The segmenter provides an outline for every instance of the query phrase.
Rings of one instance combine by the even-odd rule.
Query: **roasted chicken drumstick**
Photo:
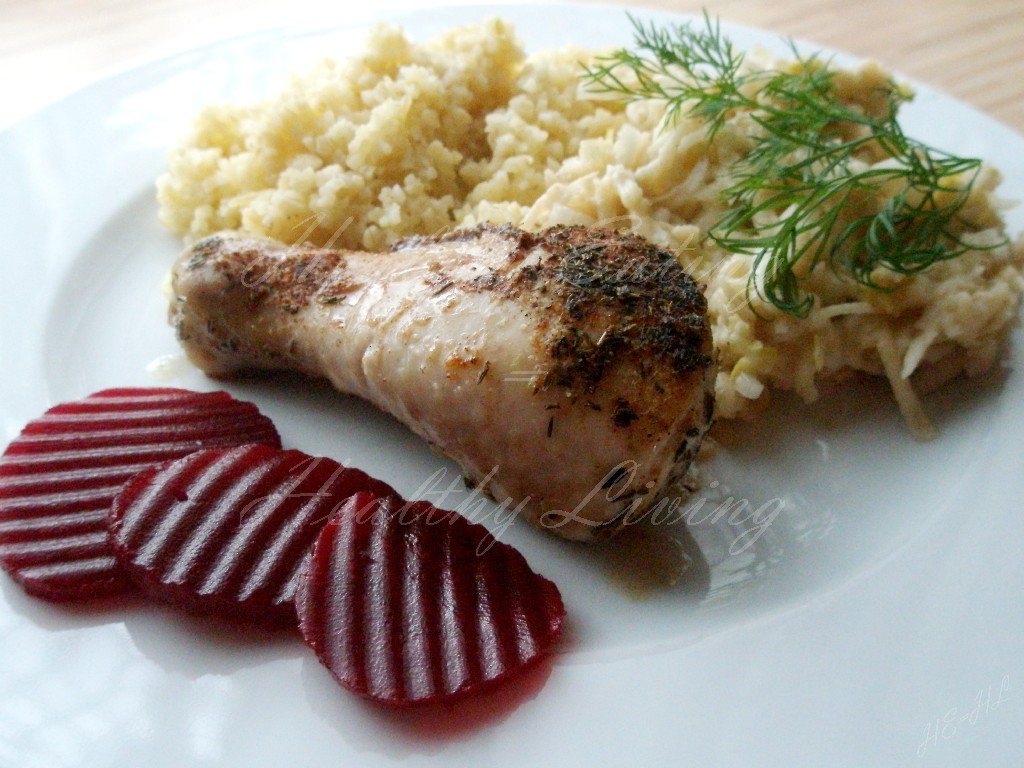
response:
[[[467,478],[496,502],[517,509],[534,523],[567,538],[590,541],[613,533],[665,495],[685,472],[712,420],[714,365],[705,298],[672,255],[635,236],[579,227],[557,227],[535,235],[509,227],[485,225],[440,236],[405,239],[385,254],[291,246],[228,232],[206,238],[185,251],[173,268],[170,319],[191,361],[216,378],[259,369],[288,369],[328,378],[338,390],[362,397],[396,417],[460,465]]]

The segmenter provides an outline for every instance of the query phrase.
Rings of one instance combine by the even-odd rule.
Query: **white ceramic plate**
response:
[[[6,768],[145,766],[371,766],[403,761],[416,765],[1003,766],[1024,764],[1024,665],[1022,465],[1024,376],[1009,368],[978,382],[956,386],[927,402],[943,436],[930,444],[913,443],[883,387],[858,390],[839,411],[783,403],[708,470],[717,487],[701,509],[687,508],[691,535],[676,526],[652,544],[663,559],[686,567],[673,587],[627,583],[629,544],[597,552],[565,544],[513,523],[500,534],[562,588],[572,620],[556,660],[507,692],[436,714],[397,715],[363,704],[340,689],[297,638],[248,636],[149,605],[67,609],[28,599],[7,577],[0,578],[0,764]],[[156,224],[153,185],[167,149],[202,103],[262,95],[318,56],[359,46],[366,27],[355,25],[329,31],[272,33],[214,45],[101,82],[0,133],[2,272],[0,283],[0,426],[7,441],[46,407],[110,385],[214,386],[179,360],[158,284],[180,245]],[[467,501],[464,490],[441,495],[458,474],[406,431],[372,409],[319,388],[282,380],[232,384],[231,392],[259,403],[277,422],[287,444],[363,466],[410,495],[455,508]],[[624,11],[610,7],[441,8],[393,16],[419,38],[498,12],[512,20],[530,49],[563,44],[629,44]],[[1006,173],[1005,196],[1024,200],[1024,138],[924,87],[905,117],[909,130],[932,144],[992,160]],[[728,28],[739,46],[784,44],[756,31]],[[752,503],[747,513],[722,511],[728,496]],[[1011,230],[1021,230],[1021,212],[1010,212]]]

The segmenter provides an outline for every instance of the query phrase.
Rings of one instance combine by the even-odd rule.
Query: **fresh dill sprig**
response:
[[[836,97],[833,71],[818,56],[802,56],[793,45],[794,64],[778,71],[744,67],[744,58],[722,34],[719,24],[706,15],[703,29],[686,24],[665,26],[647,25],[633,17],[635,50],[620,49],[586,68],[583,77],[595,92],[619,95],[628,101],[655,99],[666,102],[666,119],[671,123],[685,116],[705,122],[710,143],[731,118],[744,113],[752,123],[750,147],[729,167],[730,183],[723,191],[726,211],[707,234],[725,250],[754,257],[747,291],[791,315],[804,318],[815,303],[803,280],[824,259],[834,271],[872,289],[887,290],[878,280],[879,268],[905,275],[917,274],[938,262],[960,256],[971,248],[962,237],[970,228],[960,214],[983,164],[978,159],[960,158],[932,148],[905,135],[897,120],[898,107],[911,97],[890,79],[884,87],[885,110],[877,117]]]

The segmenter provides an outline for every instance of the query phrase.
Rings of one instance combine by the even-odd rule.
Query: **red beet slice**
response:
[[[454,701],[511,678],[544,657],[556,639],[565,613],[560,593],[552,582],[532,571],[519,551],[495,539],[484,527],[424,502],[405,503],[399,498],[356,494],[327,523],[316,542],[296,598],[303,637],[341,685],[359,695],[390,705],[415,705]]]
[[[75,402],[58,405],[28,424],[0,458],[0,564],[29,594],[59,602],[121,593],[128,585],[112,551],[106,527],[106,514],[116,493],[130,477],[149,466],[205,448],[260,442],[280,446],[280,438],[272,423],[252,404],[235,399],[225,392],[202,393],[170,388],[107,389]]]
[[[114,499],[109,520],[114,547],[125,570],[146,593],[196,613],[255,622],[270,626],[297,624],[293,599],[304,558],[329,516],[352,494],[363,489],[385,494],[394,492],[386,484],[328,458],[314,457],[299,451],[256,445],[201,451],[145,471],[132,478]]]

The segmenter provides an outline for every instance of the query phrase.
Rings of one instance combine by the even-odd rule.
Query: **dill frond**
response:
[[[888,107],[881,116],[870,115],[836,98],[833,70],[816,55],[804,56],[792,45],[794,65],[783,70],[744,69],[744,57],[722,33],[718,23],[705,14],[703,28],[687,24],[660,26],[629,17],[634,29],[635,50],[620,49],[585,68],[583,77],[593,91],[617,95],[628,101],[655,99],[666,102],[666,118],[671,124],[684,116],[707,124],[709,143],[735,114],[746,113],[756,127],[751,148],[729,167],[730,182],[723,192],[726,211],[707,234],[725,250],[754,257],[747,300],[755,296],[793,316],[806,317],[815,302],[803,280],[823,260],[837,273],[871,289],[888,290],[877,278],[879,268],[909,276],[970,250],[962,235],[971,230],[960,214],[983,164],[979,159],[955,157],[905,135],[896,117],[900,107],[910,96],[891,79],[885,86]],[[881,153],[886,162],[865,163],[861,158]]]

